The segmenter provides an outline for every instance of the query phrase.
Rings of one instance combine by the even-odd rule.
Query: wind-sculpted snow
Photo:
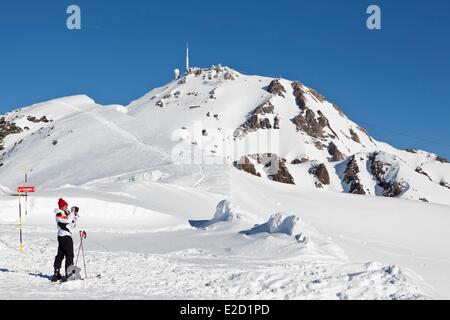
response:
[[[217,223],[222,222],[227,222],[234,221],[241,218],[241,214],[239,212],[235,207],[233,203],[227,200],[222,200],[217,206],[214,216],[211,220],[189,220],[190,225],[197,228],[206,228]]]
[[[278,213],[271,216],[267,222],[256,226],[249,230],[241,231],[242,234],[247,235],[252,235],[260,233],[277,234],[285,234],[289,236],[293,236],[298,242],[305,243],[307,240],[301,231],[298,225],[300,218],[294,215],[289,215],[282,213]]]

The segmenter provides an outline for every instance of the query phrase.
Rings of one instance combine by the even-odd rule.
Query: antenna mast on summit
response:
[[[189,44],[187,44],[186,51],[186,70],[188,73],[189,69]]]

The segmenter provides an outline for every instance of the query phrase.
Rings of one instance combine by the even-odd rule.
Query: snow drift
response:
[[[217,223],[222,222],[229,222],[234,221],[241,218],[239,212],[235,207],[233,203],[228,200],[223,200],[217,205],[214,217],[210,220],[189,220],[190,225],[196,228],[206,228]]]
[[[256,226],[249,230],[241,231],[242,234],[247,235],[252,235],[260,233],[277,234],[285,234],[289,236],[294,236],[297,241],[302,243],[306,243],[306,237],[302,234],[300,230],[299,225],[300,218],[294,215],[290,215],[283,213],[278,213],[271,216],[268,221],[262,224]]]

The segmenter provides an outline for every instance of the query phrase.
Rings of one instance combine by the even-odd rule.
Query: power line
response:
[[[371,127],[375,127],[391,133],[420,141],[432,144],[443,146],[449,148],[450,148],[450,144],[448,144],[441,142],[416,136],[410,134],[397,131],[378,125],[367,123],[362,121],[358,121],[365,126]]]

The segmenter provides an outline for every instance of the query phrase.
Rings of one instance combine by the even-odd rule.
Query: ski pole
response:
[[[81,247],[83,259],[84,268],[85,272],[85,277],[87,280],[87,272],[85,260],[84,248],[83,243],[81,243]]]
[[[81,250],[83,239],[84,234],[85,236],[85,231],[81,231],[79,232],[80,238],[80,244],[78,248],[77,257],[75,263],[76,266],[78,263],[79,255]]]
[[[77,257],[75,263],[76,266],[78,261],[81,248],[82,239],[81,237],[81,241],[80,244],[78,248]]]
[[[82,252],[83,262],[85,271],[85,275],[87,279],[87,272],[86,268],[84,251],[83,240],[84,239],[88,236],[87,235],[86,231],[81,231],[79,232],[80,236],[80,244],[78,250],[77,256],[75,264],[76,266],[78,263],[78,262],[80,251]]]

